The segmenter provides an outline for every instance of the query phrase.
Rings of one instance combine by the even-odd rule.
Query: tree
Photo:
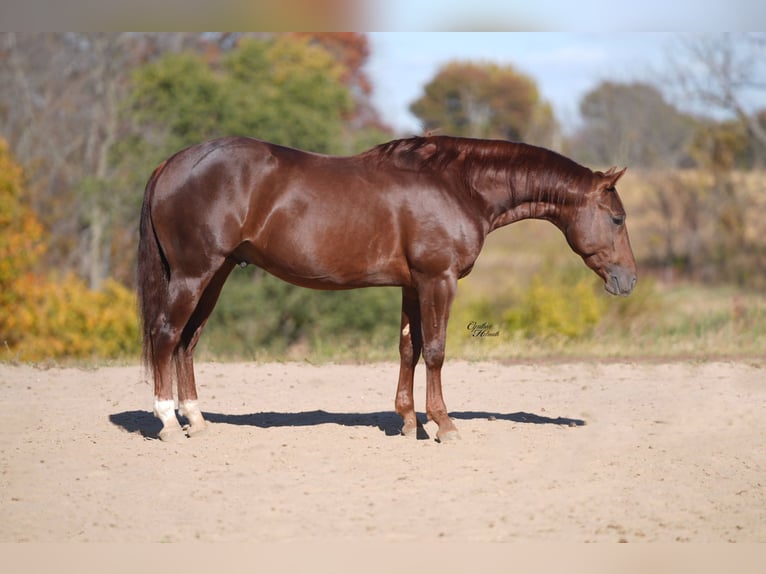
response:
[[[705,106],[711,106],[731,114],[745,125],[751,137],[759,143],[761,149],[766,148],[766,128],[753,110],[749,109],[748,101],[752,101],[754,93],[766,91],[766,33],[730,33],[684,36],[679,38],[669,55],[672,71],[670,81],[677,84],[686,98]]]
[[[131,283],[133,274],[130,259],[121,256],[135,242],[133,221],[143,181],[138,184],[131,166],[115,160],[134,120],[122,109],[130,87],[132,70],[169,52],[195,50],[211,60],[219,59],[230,39],[227,34],[151,33],[0,33],[0,130],[26,171],[28,202],[50,234],[45,261],[49,266],[74,270],[97,289],[106,276],[115,275],[123,282]]]
[[[135,144],[149,144],[152,153],[167,154],[189,145],[226,132],[221,124],[230,105],[220,80],[200,57],[190,52],[166,54],[158,60],[139,68],[134,72],[128,102],[130,116],[134,122],[133,138]]]
[[[351,110],[352,100],[348,89],[341,81],[343,69],[323,47],[309,43],[308,38],[279,36],[267,41],[245,39],[228,56],[224,62],[227,73],[226,89],[230,95],[231,114],[225,122],[229,132],[256,136],[290,146],[302,147],[320,152],[339,151],[343,118]]]
[[[324,32],[299,32],[292,35],[307,39],[310,44],[320,46],[329,52],[342,70],[340,80],[348,88],[353,103],[344,117],[343,141],[343,153],[357,153],[392,137],[394,131],[383,122],[371,99],[373,88],[372,82],[368,76],[365,67],[370,55],[369,41],[366,35],[353,32],[338,33]]]
[[[540,140],[550,136],[555,128],[551,106],[541,101],[535,81],[508,65],[503,66],[493,63],[482,64],[454,61],[441,68],[433,79],[425,86],[423,95],[410,106],[412,113],[422,121],[424,130],[429,131],[433,130],[461,136],[518,140],[523,140],[535,133]]]
[[[150,148],[155,164],[164,155],[209,138],[224,135],[248,135],[290,146],[304,147],[319,152],[329,152],[338,149],[343,115],[350,107],[349,91],[340,81],[342,70],[322,47],[309,44],[308,40],[284,35],[268,39],[244,38],[218,62],[212,65],[194,53],[169,54],[135,72],[128,106],[137,121],[133,142],[138,147],[145,145],[147,133],[152,134]],[[143,171],[149,173],[152,167],[147,165]]]
[[[30,203],[50,232],[49,260],[62,267],[77,269],[95,290],[111,272],[112,236],[108,230],[123,224],[121,211],[130,194],[121,191],[112,157],[115,147],[126,130],[126,120],[120,113],[121,103],[127,93],[130,68],[156,54],[160,43],[170,40],[171,36],[149,36],[141,34],[69,33],[22,34],[4,33],[0,39],[0,129],[28,172]]]
[[[722,275],[741,281],[751,280],[752,270],[762,268],[762,249],[747,232],[746,224],[749,206],[747,194],[734,170],[745,157],[748,165],[756,165],[766,160],[766,124],[753,103],[762,100],[766,84],[766,32],[690,35],[679,37],[668,54],[670,69],[668,84],[677,88],[689,104],[694,105],[708,118],[715,117],[704,122],[696,137],[694,149],[699,166],[708,172],[710,183],[706,191],[711,200],[704,213],[707,220],[714,222],[714,241],[708,247],[707,254]]]
[[[602,165],[623,165],[651,167],[676,167],[688,155],[688,147],[694,133],[695,123],[691,117],[683,114],[670,104],[656,87],[645,83],[621,83],[606,81],[587,93],[580,102],[580,112],[584,123],[573,139],[572,152],[580,161]]]
[[[370,55],[369,41],[364,34],[353,32],[338,33],[328,32],[298,32],[290,34],[300,39],[308,41],[310,45],[316,45],[321,47],[331,54],[335,62],[342,68],[341,79],[342,83],[348,87],[355,99],[368,96],[372,93],[373,85],[366,72],[365,67]]]

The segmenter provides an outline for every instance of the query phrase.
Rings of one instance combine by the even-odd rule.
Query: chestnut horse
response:
[[[193,366],[193,351],[227,277],[236,265],[254,264],[284,280],[303,287],[334,290],[373,286],[401,286],[402,293],[399,376],[394,408],[403,419],[403,435],[416,435],[417,423],[413,397],[413,371],[422,353],[427,369],[426,413],[438,426],[438,441],[458,436],[442,397],[441,370],[445,355],[445,332],[458,280],[470,272],[490,231],[526,218],[548,219],[563,232],[570,246],[603,281],[609,294],[628,295],[636,284],[636,267],[625,224],[625,211],[614,186],[626,170],[593,171],[549,150],[519,143],[437,136],[394,140],[355,156],[335,157],[306,152],[245,137],[220,138],[182,150],[158,166],[147,183],[141,214],[138,260],[138,281],[145,361],[154,378],[154,412],[164,425],[159,438],[178,442],[206,428],[198,403]],[[175,413],[172,384],[175,375],[180,412],[190,423],[182,430]]]

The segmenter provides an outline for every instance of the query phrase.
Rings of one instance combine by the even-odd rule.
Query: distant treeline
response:
[[[366,35],[354,33],[47,33],[33,34],[1,33],[0,42],[0,224],[0,340],[10,358],[133,356],[139,349],[133,297],[139,208],[145,181],[157,163],[180,148],[220,135],[242,134],[325,153],[351,154],[397,136],[381,119],[370,98],[374,87],[364,69],[371,49]],[[760,64],[766,41],[763,34],[680,37],[671,53],[671,78],[601,82],[579,101],[580,121],[576,133],[564,133],[551,105],[542,98],[534,79],[508,64],[463,61],[444,63],[410,107],[427,131],[474,137],[517,139],[557,149],[591,167],[629,166],[628,184],[640,189],[628,222],[642,267],[684,277],[749,286],[763,285],[766,235],[752,217],[764,194],[760,171],[766,162],[766,111],[745,108],[743,94],[766,86]],[[398,323],[397,290],[368,290],[342,296],[298,290],[260,274],[236,271],[209,323],[207,348],[217,353],[247,354],[245,347],[264,346],[282,353],[287,347],[332,345],[338,340],[376,345],[391,338],[389,325]],[[573,336],[593,330],[599,311],[585,300],[568,318],[546,319],[541,308],[534,317],[520,310],[504,312],[506,327],[530,333],[555,329]],[[528,288],[542,293],[550,283],[532,284]],[[673,102],[695,103],[684,108]]]

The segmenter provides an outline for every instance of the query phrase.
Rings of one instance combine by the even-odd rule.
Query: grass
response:
[[[621,315],[619,307],[624,301],[609,302],[610,308],[595,329],[586,335],[574,338],[555,335],[544,337],[530,337],[517,333],[501,332],[498,337],[465,337],[448,342],[448,356],[475,360],[607,360],[678,360],[683,359],[706,360],[749,359],[758,362],[766,360],[766,297],[757,293],[745,293],[729,287],[709,287],[691,284],[664,286],[655,284],[646,288],[652,292],[648,304],[644,304],[639,312]],[[638,287],[636,296],[642,296]],[[483,320],[493,323],[491,318]]]

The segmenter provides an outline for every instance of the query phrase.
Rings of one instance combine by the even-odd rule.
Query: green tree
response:
[[[219,78],[199,56],[189,52],[178,54],[170,52],[157,61],[137,69],[133,76],[133,85],[130,97],[130,113],[142,129],[135,137],[139,138],[148,132],[155,131],[154,140],[161,142],[160,146],[166,150],[174,150],[224,133],[223,124],[228,114],[229,101]]]
[[[139,128],[128,152],[133,153],[145,144],[147,131],[154,133],[154,145],[148,151],[157,157],[186,146],[220,135],[248,135],[286,145],[306,148],[321,152],[332,152],[339,148],[343,115],[351,106],[350,92],[341,82],[342,69],[321,46],[309,44],[308,39],[290,36],[278,36],[270,39],[242,38],[237,47],[224,57],[220,66],[214,66],[199,55],[189,52],[166,55],[156,62],[138,69],[134,75],[134,85],[130,98],[130,113],[134,114]]]
[[[480,63],[454,61],[441,68],[433,79],[425,86],[423,95],[410,106],[412,113],[422,121],[424,129],[471,137],[525,140],[534,135],[537,143],[550,144],[540,139],[550,139],[555,127],[551,106],[541,100],[535,81],[509,65],[502,66],[494,63]]]
[[[255,136],[285,145],[305,148],[320,152],[333,152],[338,150],[344,114],[351,109],[352,101],[349,91],[341,81],[343,69],[323,47],[310,43],[307,37],[279,36],[271,40],[246,39],[225,59],[225,69],[228,73],[224,82],[226,90],[230,95],[230,109],[224,125],[229,132]]]

